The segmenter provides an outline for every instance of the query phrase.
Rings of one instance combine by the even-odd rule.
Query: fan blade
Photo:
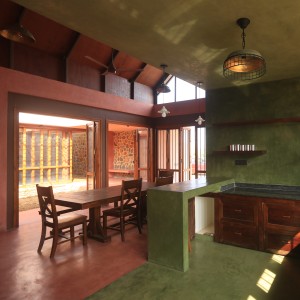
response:
[[[85,58],[93,62],[102,67],[105,67],[107,70],[108,68],[109,67],[104,64],[93,58],[89,56],[85,56]]]

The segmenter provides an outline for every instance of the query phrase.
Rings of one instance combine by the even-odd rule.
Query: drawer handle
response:
[[[236,209],[233,211],[240,213],[241,213],[242,210],[240,209]]]
[[[283,218],[286,218],[290,219],[292,217],[289,215],[283,215]]]
[[[242,236],[242,233],[240,232],[234,232],[235,236],[236,235]]]
[[[289,239],[288,241],[282,240],[282,243],[287,244],[291,244],[291,241]]]

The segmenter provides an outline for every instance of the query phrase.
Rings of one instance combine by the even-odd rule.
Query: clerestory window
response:
[[[174,76],[165,84],[168,85],[171,90],[171,92],[167,93],[161,93],[157,95],[157,104],[159,104],[175,102],[205,98],[206,95],[205,90],[197,86],[183,80],[177,77]]]

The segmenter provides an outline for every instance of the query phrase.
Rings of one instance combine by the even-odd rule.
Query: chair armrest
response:
[[[71,212],[76,211],[72,208],[68,208],[68,209],[57,211],[57,215],[59,216],[59,215]]]

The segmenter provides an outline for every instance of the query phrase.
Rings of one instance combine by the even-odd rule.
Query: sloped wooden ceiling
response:
[[[161,69],[152,66],[136,58],[93,39],[68,28],[32,11],[21,6],[11,1],[6,0],[2,0],[0,4],[0,29],[5,28],[13,24],[17,23],[21,24],[32,33],[37,42],[26,46],[31,47],[55,56],[64,57],[98,70],[100,74],[104,75],[109,71],[132,82],[134,81],[153,88],[158,84],[162,77],[163,73]],[[4,38],[0,36],[0,42]]]

